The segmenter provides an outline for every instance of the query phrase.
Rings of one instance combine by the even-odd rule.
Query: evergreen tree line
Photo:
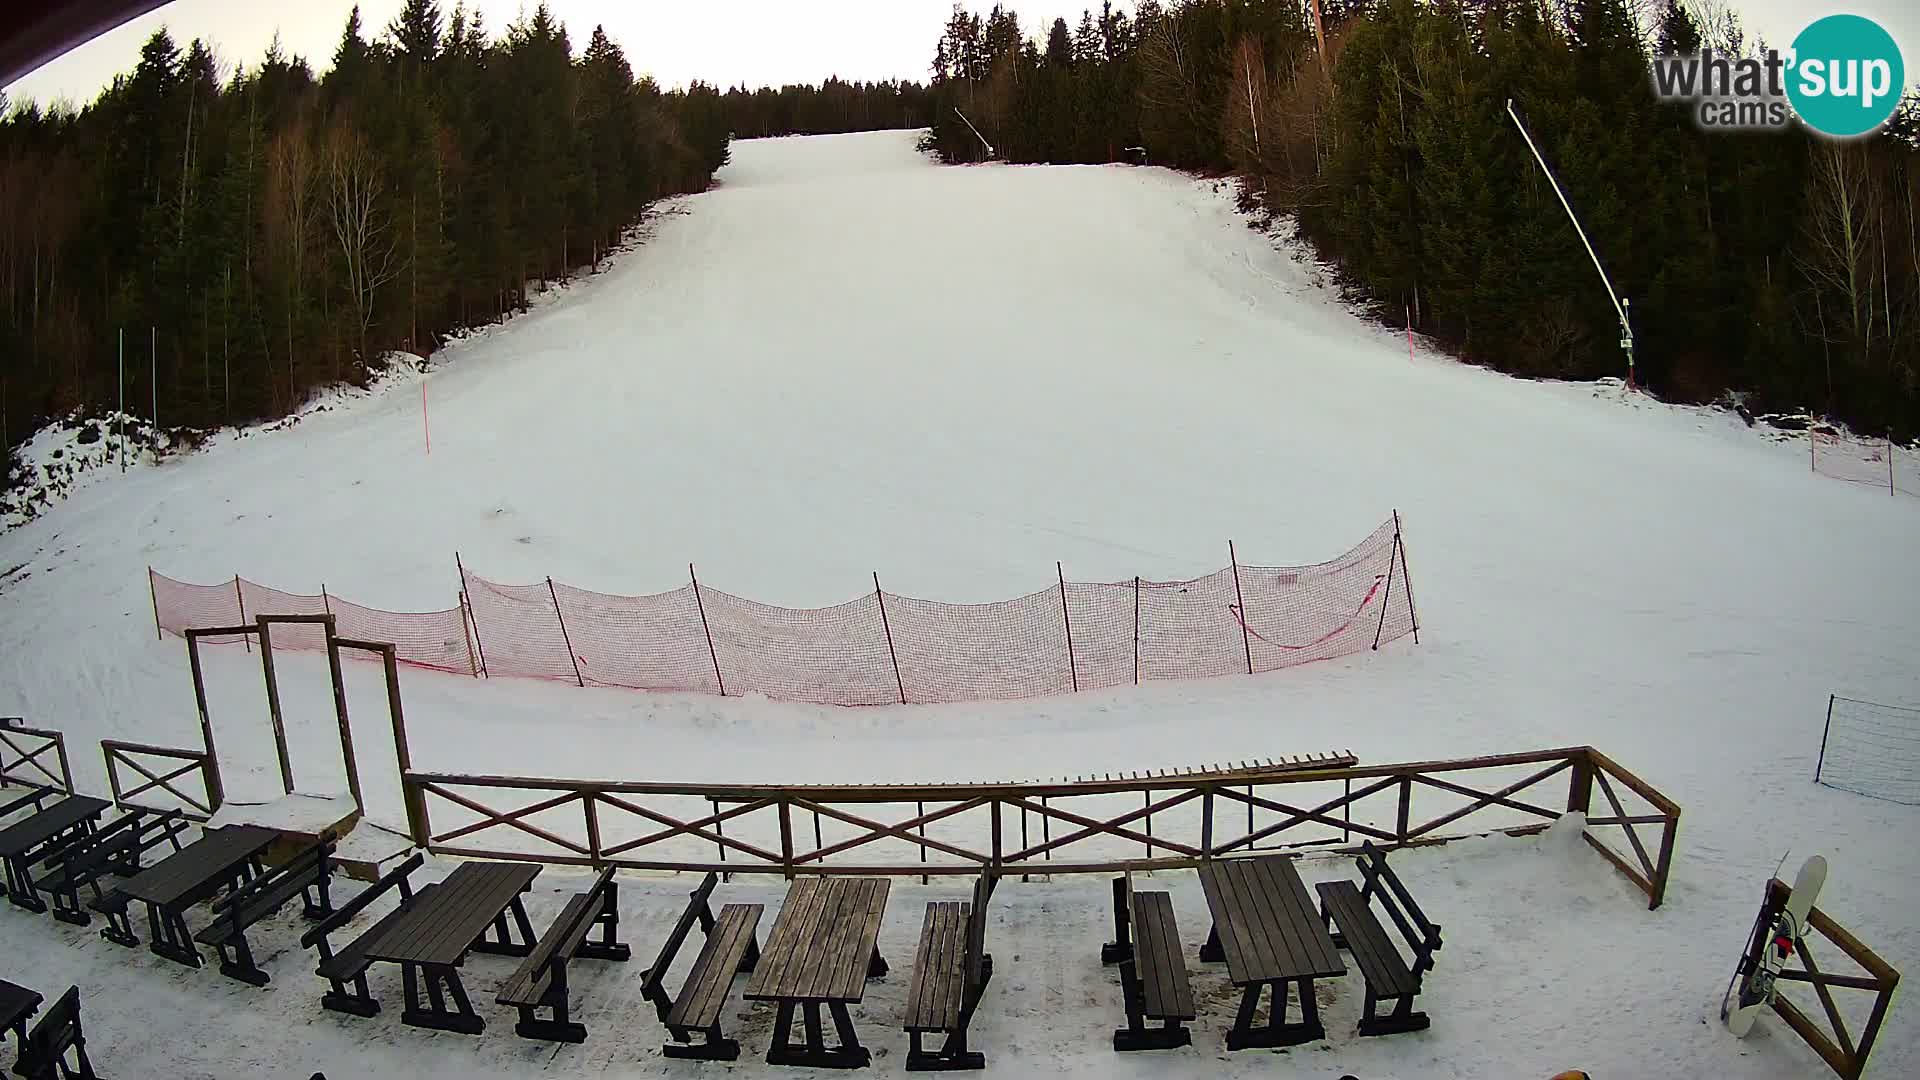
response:
[[[909,81],[849,82],[830,77],[818,86],[796,85],[748,90],[744,86],[732,88],[723,95],[722,106],[729,128],[736,138],[760,138],[777,136],[832,134],[892,129],[926,128],[930,121],[928,90],[923,84]]]
[[[1618,290],[1630,299],[1640,383],[1673,400],[1735,399],[1754,412],[1808,409],[1904,439],[1920,433],[1920,113],[1911,94],[1886,132],[1840,143],[1801,130],[1713,134],[1697,128],[1689,108],[1653,97],[1650,56],[1701,50],[1753,56],[1759,48],[1724,11],[1707,18],[1667,0],[1642,25],[1626,0],[1322,0],[1317,6],[1297,0],[1141,0],[1132,17],[1107,5],[1028,37],[1013,10],[997,6],[983,18],[957,5],[935,49],[930,143],[949,162],[998,157],[1017,162],[1143,161],[1241,178],[1250,209],[1287,216],[1383,320],[1412,327],[1466,360],[1525,376],[1583,379],[1625,374],[1617,316],[1560,204],[1505,111],[1510,98],[1558,175]]]
[[[363,380],[389,348],[428,353],[447,333],[497,318],[527,304],[527,284],[596,264],[655,199],[704,189],[727,155],[727,121],[718,90],[700,84],[672,93],[633,73],[620,48],[597,26],[576,60],[565,28],[543,4],[493,37],[477,14],[457,6],[444,18],[436,0],[410,0],[386,30],[370,40],[353,10],[324,77],[274,44],[259,62],[225,71],[206,41],[180,48],[163,29],[146,41],[136,68],[80,110],[18,106],[0,121],[0,411],[7,450],[44,420],[75,410],[116,406],[121,332],[124,328],[127,411],[144,417],[157,405],[160,425],[201,428],[287,413],[321,384]]]

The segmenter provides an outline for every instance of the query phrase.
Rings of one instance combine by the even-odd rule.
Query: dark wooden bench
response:
[[[0,1035],[11,1031],[20,1045],[24,1046],[27,1039],[27,1021],[38,1011],[43,999],[37,991],[0,979]]]
[[[1183,1024],[1197,1019],[1197,1009],[1184,959],[1170,895],[1167,891],[1133,891],[1130,876],[1123,875],[1113,880],[1115,941],[1102,947],[1102,963],[1120,964],[1120,978],[1128,1026],[1114,1031],[1113,1044],[1116,1051],[1167,1049],[1191,1045],[1191,1032]],[[1164,1022],[1161,1028],[1147,1028],[1148,1018]]]
[[[301,948],[317,948],[320,957],[315,973],[330,982],[330,990],[322,998],[323,1008],[363,1017],[371,1017],[379,1012],[379,1003],[371,996],[365,977],[371,962],[365,952],[385,929],[405,913],[410,902],[437,887],[430,884],[416,893],[410,885],[409,876],[423,864],[423,855],[416,853],[308,930],[300,939]],[[383,894],[396,889],[401,903],[342,949],[334,951],[327,936],[343,926]]]
[[[76,986],[68,989],[34,1026],[23,1042],[14,1073],[28,1080],[99,1080],[87,1056],[80,1017],[79,992]],[[67,1060],[70,1052],[74,1061]]]
[[[36,812],[43,808],[46,799],[59,793],[54,788],[28,784],[24,793],[11,799],[0,805],[0,818],[9,815],[31,804]]]
[[[214,922],[194,936],[196,941],[215,947],[221,959],[220,971],[226,976],[259,987],[270,981],[270,976],[256,965],[245,931],[298,896],[302,900],[302,915],[309,920],[322,919],[333,912],[329,891],[333,844],[324,840],[301,851],[283,865],[266,871],[213,902]]]
[[[181,849],[180,836],[189,825],[177,810],[158,812],[136,809],[91,834],[78,835],[48,855],[41,864],[48,870],[34,881],[35,888],[52,894],[54,918],[76,925],[87,925],[91,918],[80,906],[79,889],[89,888],[96,902],[104,897],[99,881],[106,876],[129,877],[142,870],[141,857],[148,851],[168,841],[176,852]]]
[[[718,884],[718,875],[708,872],[651,967],[643,977],[642,994],[655,1005],[660,1018],[676,1042],[663,1045],[663,1054],[669,1057],[711,1060],[737,1060],[740,1045],[722,1034],[720,1020],[735,974],[752,971],[761,957],[755,934],[764,909],[762,904],[726,904],[715,918],[707,900]],[[705,942],[676,1000],[663,987],[670,967],[696,919],[705,933]],[[704,1035],[703,1043],[694,1044],[691,1037],[696,1030]]]
[[[1423,973],[1434,966],[1433,954],[1442,946],[1439,926],[1429,921],[1386,861],[1386,852],[1368,841],[1357,861],[1364,885],[1344,880],[1316,884],[1325,923],[1339,931],[1332,936],[1336,946],[1347,950],[1361,970],[1365,984],[1364,1012],[1357,1031],[1362,1037],[1428,1029],[1430,1022],[1426,1014],[1412,1011],[1415,996],[1420,992]],[[1414,959],[1410,965],[1368,903],[1375,896],[1412,953]],[[1395,1000],[1394,1012],[1383,1017],[1376,1014],[1380,1000]]]
[[[969,1024],[992,974],[992,959],[984,947],[986,910],[997,881],[988,870],[975,882],[971,903],[950,901],[928,903],[908,996],[905,1030],[910,1034],[910,1048],[905,1067],[909,1071],[984,1069],[984,1054],[966,1049]],[[946,1038],[939,1052],[928,1052],[922,1048],[923,1034],[944,1033]]]
[[[515,1032],[525,1038],[577,1043],[585,1041],[585,1025],[569,1021],[567,963],[574,957],[626,962],[630,957],[630,947],[618,941],[617,887],[612,866],[603,870],[588,891],[574,895],[512,976],[499,988],[497,1003],[517,1007],[520,1018]],[[587,941],[588,933],[597,926],[602,930],[599,940]],[[541,1018],[537,1011],[543,1008],[551,1010],[551,1018]]]

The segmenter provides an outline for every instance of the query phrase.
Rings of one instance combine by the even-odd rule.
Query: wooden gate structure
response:
[[[722,873],[948,875],[1066,873],[1192,867],[1211,859],[1259,850],[1351,847],[1362,839],[1393,847],[1438,843],[1465,835],[1539,833],[1569,810],[1587,814],[1585,840],[1659,906],[1669,879],[1680,807],[1591,746],[1453,760],[1377,765],[1320,757],[1244,767],[1039,783],[784,785],[627,782],[448,774],[413,770],[396,724],[409,825],[415,843],[439,854],[643,869]],[[1537,790],[1564,775],[1565,791],[1543,799]],[[1441,832],[1458,821],[1477,828],[1470,832]],[[811,841],[795,822],[811,820]],[[1595,812],[1595,788],[1605,801]]]

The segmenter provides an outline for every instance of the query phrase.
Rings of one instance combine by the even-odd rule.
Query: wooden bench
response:
[[[270,869],[213,902],[214,921],[194,937],[198,942],[215,947],[221,958],[220,970],[224,975],[255,986],[264,986],[271,978],[256,965],[245,933],[250,927],[277,911],[297,895],[302,901],[302,915],[309,920],[322,919],[333,912],[329,893],[333,844],[324,840],[301,851],[280,867]]]
[[[986,870],[974,884],[972,902],[929,902],[915,960],[904,1027],[910,1036],[910,1048],[905,1067],[909,1072],[984,1069],[984,1054],[966,1049],[969,1024],[992,974],[992,958],[984,949],[986,910],[997,880]],[[943,1033],[947,1036],[939,1052],[926,1052],[922,1046],[923,1034]]]
[[[1433,954],[1441,947],[1440,927],[1428,920],[1386,861],[1386,852],[1368,841],[1357,861],[1364,884],[1359,887],[1346,880],[1317,883],[1325,923],[1340,930],[1332,936],[1336,946],[1347,950],[1359,966],[1365,982],[1364,1012],[1357,1031],[1363,1037],[1427,1029],[1431,1023],[1425,1014],[1411,1011],[1415,996],[1420,992],[1423,973],[1434,966]],[[1369,907],[1369,900],[1376,897],[1414,956],[1411,965],[1403,958],[1393,939]],[[1376,1014],[1379,1000],[1397,1001],[1393,1013],[1383,1017]]]
[[[663,1054],[669,1057],[710,1060],[737,1060],[740,1045],[722,1034],[720,1020],[735,974],[752,971],[761,957],[755,934],[764,909],[762,904],[726,904],[715,918],[707,900],[719,881],[711,871],[691,895],[691,900],[642,982],[642,994],[651,1002],[676,1042],[663,1045]],[[669,968],[696,919],[706,935],[704,944],[676,1000],[663,989]],[[692,1033],[703,1032],[703,1043],[692,1044]]]
[[[29,988],[0,979],[0,1035],[10,1031],[22,1047],[27,1039],[27,1022],[39,1009],[43,999],[39,993]]]
[[[408,877],[423,864],[423,856],[417,852],[306,932],[300,939],[301,948],[317,948],[320,955],[315,974],[329,981],[331,990],[322,997],[323,1008],[369,1018],[379,1012],[379,1003],[371,996],[365,977],[371,962],[366,955],[367,948],[389,926],[405,913],[410,903],[437,887],[430,884],[416,893],[411,887]],[[341,950],[333,951],[327,936],[343,926],[381,895],[391,890],[397,890],[401,903]]]
[[[99,1080],[87,1057],[80,1017],[79,992],[77,986],[69,988],[53,1006],[47,1010],[23,1041],[18,1061],[12,1071],[27,1080]],[[73,1055],[74,1061],[68,1062],[68,1053]]]
[[[59,793],[54,788],[28,784],[26,792],[9,800],[0,806],[0,817],[4,817],[29,805],[37,812],[44,807],[45,800]]]
[[[1116,1052],[1174,1048],[1191,1044],[1191,1031],[1183,1025],[1198,1018],[1196,1003],[1190,984],[1170,896],[1167,891],[1134,891],[1128,874],[1113,880],[1115,941],[1102,947],[1102,963],[1118,963],[1128,1026],[1114,1031],[1113,1044]],[[1148,1018],[1164,1022],[1161,1028],[1147,1028]]]
[[[148,851],[168,841],[176,852],[181,849],[180,836],[189,825],[177,810],[158,812],[136,809],[91,834],[77,836],[48,855],[41,864],[48,870],[34,881],[35,888],[52,894],[54,918],[75,925],[87,925],[91,918],[80,906],[79,889],[89,888],[96,902],[105,895],[99,883],[104,876],[129,877],[141,871],[141,857]]]
[[[585,1041],[585,1025],[569,1021],[567,964],[574,957],[626,962],[630,956],[629,946],[618,941],[617,885],[614,881],[614,867],[604,869],[587,892],[574,895],[512,976],[499,988],[497,1003],[517,1007],[520,1018],[515,1032],[524,1038],[576,1043]],[[587,941],[588,933],[596,926],[603,931],[598,941]],[[541,1018],[537,1011],[543,1008],[551,1010],[551,1018]]]

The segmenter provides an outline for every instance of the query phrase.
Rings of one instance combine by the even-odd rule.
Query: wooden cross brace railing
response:
[[[133,798],[149,791],[164,790],[187,805],[195,815],[204,820],[212,814],[211,797],[196,798],[177,787],[171,782],[193,772],[200,771],[204,784],[206,772],[206,756],[188,751],[108,740],[102,740],[103,753],[114,803],[119,806],[131,806]],[[185,762],[171,771],[162,774],[148,769],[135,758],[135,754]],[[116,764],[123,764],[146,779],[144,783],[125,791],[121,788]]]
[[[924,833],[910,834],[910,830],[991,804],[992,800],[985,798],[970,799],[930,812],[923,812],[911,819],[892,825],[875,821],[807,799],[796,798],[790,801],[791,806],[860,827],[868,831],[855,837],[807,852],[794,854],[791,861],[796,864],[817,863],[832,855],[886,838],[900,839],[919,846],[943,852],[983,866],[993,863],[994,856],[927,837]]]
[[[431,838],[433,844],[443,844],[450,840],[498,825],[507,826],[582,856],[591,857],[590,849],[549,831],[527,823],[519,819],[586,797],[583,791],[569,791],[547,800],[513,810],[499,811],[431,782],[422,787],[424,792],[444,799],[482,816],[482,820]]]
[[[1785,995],[1776,993],[1772,1008],[1841,1078],[1856,1080],[1864,1073],[1870,1054],[1898,986],[1901,974],[1817,907],[1809,911],[1807,924],[1868,974],[1848,975],[1822,971],[1809,946],[1812,934],[1802,934],[1793,953],[1801,967],[1782,970],[1777,977],[1781,981],[1811,984],[1827,1024],[1824,1028]],[[1867,1019],[1856,1039],[1841,1013],[1831,991],[1836,987],[1875,994]],[[1768,883],[1769,902],[1784,905],[1792,890],[1785,882],[1775,879]]]
[[[52,784],[64,791],[71,791],[70,774],[67,765],[63,738],[59,732],[10,726],[0,726],[0,744],[20,756],[10,761],[6,760],[4,754],[0,754],[0,778],[25,779],[14,775],[15,770],[29,765]],[[50,750],[54,751],[59,764],[60,774],[54,772],[38,759]],[[42,740],[37,747],[28,750],[15,741],[15,736],[25,736]]]
[[[684,821],[604,792],[598,792],[597,800],[617,809],[667,827],[663,831],[616,847],[601,853],[602,857],[611,857],[647,843],[654,843],[676,835],[692,836],[713,843],[718,847],[735,850],[777,866],[782,863],[782,855],[724,835],[717,827],[719,822],[776,804],[774,799],[765,799],[743,804],[696,821]],[[717,826],[710,831],[706,826],[711,824]]]

